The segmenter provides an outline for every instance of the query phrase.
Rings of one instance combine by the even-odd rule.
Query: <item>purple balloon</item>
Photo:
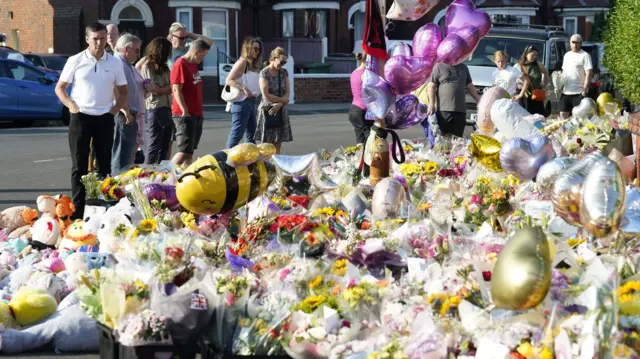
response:
[[[410,93],[426,83],[431,75],[433,68],[434,62],[426,58],[402,56],[393,56],[385,63],[384,70],[385,78],[398,95],[402,95]]]
[[[143,191],[149,201],[156,200],[160,201],[164,200],[167,207],[172,210],[176,210],[180,205],[176,195],[176,191],[175,186],[156,183],[150,183],[145,185],[144,186]]]
[[[530,180],[534,178],[542,165],[554,158],[555,154],[552,144],[548,137],[541,135],[535,135],[525,139],[523,138],[512,138],[503,144],[500,153],[500,161],[505,173],[509,173],[523,180]]]
[[[375,119],[383,119],[389,110],[390,107],[393,103],[393,92],[391,86],[381,77],[375,73],[367,69],[363,73],[362,79],[363,83],[362,93],[362,97],[368,111],[373,115]]]
[[[422,122],[427,116],[427,111],[428,109],[426,105],[420,103],[418,98],[414,94],[410,94],[401,97],[396,100],[392,109],[385,118],[385,127],[391,129],[405,129]]]
[[[470,49],[464,39],[455,33],[453,33],[446,36],[444,40],[440,44],[437,50],[437,62],[441,62],[451,66],[455,66],[463,62],[471,53]]]
[[[413,38],[413,48],[415,56],[435,60],[437,49],[443,38],[442,30],[438,25],[431,23],[425,25],[418,29]]]
[[[457,31],[466,26],[475,27],[480,33],[481,38],[488,34],[491,27],[491,20],[488,14],[482,11],[476,10],[474,4],[469,0],[454,0],[448,8],[446,13],[445,24],[445,33],[448,35]]]
[[[389,55],[390,57],[397,56],[412,56],[412,54],[411,49],[409,45],[403,42],[399,41],[393,45],[389,51]]]
[[[481,38],[479,30],[477,28],[470,26],[465,26],[454,33],[463,39],[467,45],[469,49],[471,55],[478,45]]]

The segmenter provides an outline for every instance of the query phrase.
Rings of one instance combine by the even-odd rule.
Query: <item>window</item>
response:
[[[566,32],[570,35],[577,33],[577,17],[564,17],[563,20],[563,26]]]
[[[202,16],[202,34],[212,39],[214,43],[204,61],[205,70],[213,71],[217,73],[218,56],[218,52],[223,52],[226,56],[228,53],[228,13],[226,9],[204,9]]]
[[[294,37],[295,31],[295,11],[293,10],[281,11],[282,25],[282,37]]]
[[[186,26],[187,30],[187,31],[192,32],[193,30],[193,15],[192,8],[178,8],[176,11],[176,21]]]
[[[545,57],[545,41],[531,40],[517,38],[497,37],[487,36],[481,40],[473,53],[464,63],[469,66],[496,67],[493,58],[495,52],[501,50],[507,54],[509,64],[513,65],[518,62],[524,50],[530,45],[534,46],[538,51],[538,58],[541,62]]]
[[[40,72],[36,70],[18,63],[10,63],[9,66],[11,74],[15,80],[26,81],[38,82],[44,75]]]
[[[133,6],[127,6],[121,11],[118,17],[119,20],[144,20],[142,14],[139,9]]]
[[[328,18],[326,10],[308,10],[305,12],[306,28],[306,36],[313,38],[322,38],[327,37],[327,26]]]
[[[491,17],[493,23],[509,24],[520,25],[525,24],[525,25],[530,23],[530,17],[528,16],[515,15],[493,14]]]
[[[354,31],[354,38],[356,42],[362,40],[364,36],[365,20],[366,20],[365,16],[365,12],[359,10],[354,12],[350,20],[349,28],[352,28]]]

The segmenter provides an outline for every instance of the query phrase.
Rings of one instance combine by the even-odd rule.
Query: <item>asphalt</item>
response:
[[[68,129],[58,122],[37,122],[36,127],[24,128],[16,128],[8,124],[0,124],[0,153],[2,158],[0,176],[0,209],[18,205],[35,206],[35,199],[42,194],[54,195],[61,193],[70,194],[70,178],[71,162],[68,144]],[[335,105],[293,105],[290,111],[290,118],[294,141],[282,145],[283,154],[301,155],[316,151],[322,148],[333,149],[343,145],[347,146],[355,144],[355,136],[351,125],[348,120],[348,103]],[[225,147],[230,125],[230,114],[224,112],[224,107],[208,107],[205,111],[204,133],[196,155],[214,152]],[[420,126],[398,132],[402,138],[424,138]]]

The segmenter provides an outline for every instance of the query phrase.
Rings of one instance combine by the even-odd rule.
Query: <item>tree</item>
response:
[[[601,12],[595,15],[593,24],[591,30],[590,41],[595,42],[602,42],[606,28],[608,27],[608,18],[605,14],[605,12]]]
[[[638,52],[640,48],[640,0],[614,0],[608,22],[608,26],[604,35],[605,51],[603,62],[613,76],[616,88],[622,93],[622,95],[632,103],[640,104],[640,70]]]

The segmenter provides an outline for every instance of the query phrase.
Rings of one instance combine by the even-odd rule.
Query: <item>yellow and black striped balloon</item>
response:
[[[219,213],[224,213],[241,207],[265,192],[269,185],[275,177],[275,170],[271,164],[259,161],[245,166],[232,167],[227,164],[227,151],[220,151],[200,158],[190,165],[179,178],[176,185],[176,191],[177,197],[182,206],[193,213],[209,215]]]

